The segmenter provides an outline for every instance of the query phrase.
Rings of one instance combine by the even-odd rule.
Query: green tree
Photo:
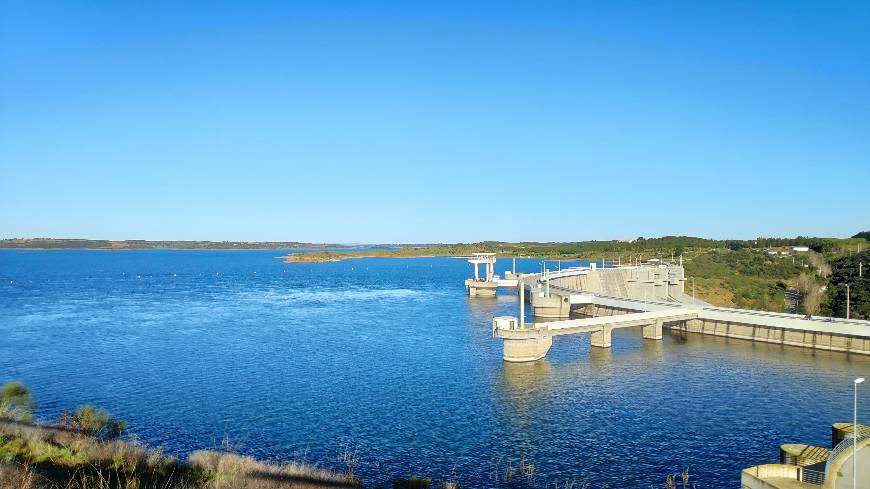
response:
[[[822,307],[823,314],[841,317],[845,316],[847,303],[849,304],[850,314],[851,319],[870,319],[870,274],[865,272],[866,267],[870,262],[870,250],[865,250],[858,254],[841,257],[831,262],[832,271],[826,297]],[[847,289],[850,299],[847,301]]]
[[[32,421],[35,408],[35,404],[31,397],[29,390],[21,383],[17,382],[8,382],[0,390],[0,418],[11,419],[17,421],[21,421],[28,422]]]

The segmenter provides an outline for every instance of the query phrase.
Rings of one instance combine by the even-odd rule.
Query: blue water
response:
[[[493,475],[523,457],[535,465],[535,484],[541,487],[569,479],[622,488],[660,486],[666,474],[688,468],[698,488],[738,487],[742,467],[777,461],[780,443],[799,442],[829,446],[831,422],[851,419],[852,377],[870,374],[870,358],[691,335],[684,339],[666,334],[664,341],[642,340],[639,330],[614,333],[612,350],[590,349],[587,336],[558,337],[546,360],[520,366],[502,363],[500,341],[491,338],[491,317],[517,313],[516,294],[503,293],[496,299],[468,299],[462,286],[469,266],[460,259],[368,259],[322,264],[283,264],[277,251],[0,251],[0,381],[21,380],[32,389],[41,419],[53,419],[64,409],[91,402],[126,420],[134,437],[178,454],[219,445],[225,434],[241,452],[277,462],[298,458],[341,469],[337,454],[346,448],[357,452],[358,474],[370,485],[382,485],[396,476],[425,475],[444,480],[453,474],[466,487],[497,486]],[[865,389],[860,398],[860,417],[870,421],[870,397]],[[539,261],[519,260],[521,270],[538,271]],[[502,259],[499,272],[510,265]]]

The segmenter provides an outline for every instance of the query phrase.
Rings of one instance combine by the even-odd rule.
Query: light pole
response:
[[[845,284],[846,288],[846,319],[850,319],[850,286],[847,282],[847,284]]]
[[[856,478],[857,474],[856,470],[857,436],[858,429],[857,420],[857,386],[866,380],[862,377],[854,379],[854,390],[853,413],[853,423],[852,427],[853,431],[853,458],[852,456],[853,464],[853,481],[852,488],[856,489]]]
[[[520,329],[525,329],[525,317],[524,310],[525,306],[524,302],[525,302],[524,298],[525,292],[524,284],[521,277],[518,279],[519,291],[520,313]]]
[[[692,303],[694,306],[695,302],[695,279],[693,275],[692,278]]]

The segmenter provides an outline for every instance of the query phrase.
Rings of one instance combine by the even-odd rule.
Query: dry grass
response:
[[[2,421],[0,425],[0,488],[45,489],[267,489],[357,487],[360,483],[353,477],[299,463],[274,465],[261,462],[249,457],[219,451],[200,451],[192,454],[186,464],[157,450],[137,443],[120,440],[101,440],[72,430]]]
[[[38,483],[37,476],[33,470],[28,465],[6,464],[0,463],[0,487],[5,488],[32,489],[37,489],[41,486]]]
[[[313,467],[307,464],[296,462],[281,464],[267,464],[250,457],[230,453],[207,450],[193,452],[188,459],[188,464],[192,467],[215,476],[204,486],[210,489],[276,489],[289,487],[300,488],[345,487],[358,487],[358,482],[353,478],[327,470]]]

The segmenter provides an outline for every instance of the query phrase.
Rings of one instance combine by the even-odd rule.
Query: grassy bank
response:
[[[28,489],[106,489],[113,488],[136,489],[154,488],[175,489],[230,489],[343,488],[358,487],[358,482],[353,477],[299,463],[292,463],[279,465],[263,463],[252,458],[226,452],[207,450],[193,452],[185,462],[169,456],[158,449],[149,448],[137,443],[117,439],[105,440],[74,430],[0,420],[0,487]]]
[[[686,286],[686,293],[691,294],[692,279],[694,279],[696,296],[705,301],[718,306],[775,311],[783,311],[785,306],[786,291],[795,284],[797,279],[803,271],[803,257],[793,262],[790,256],[778,255],[771,255],[762,250],[752,249],[731,250],[727,249],[716,249],[687,254],[684,259],[685,274],[688,279]]]

